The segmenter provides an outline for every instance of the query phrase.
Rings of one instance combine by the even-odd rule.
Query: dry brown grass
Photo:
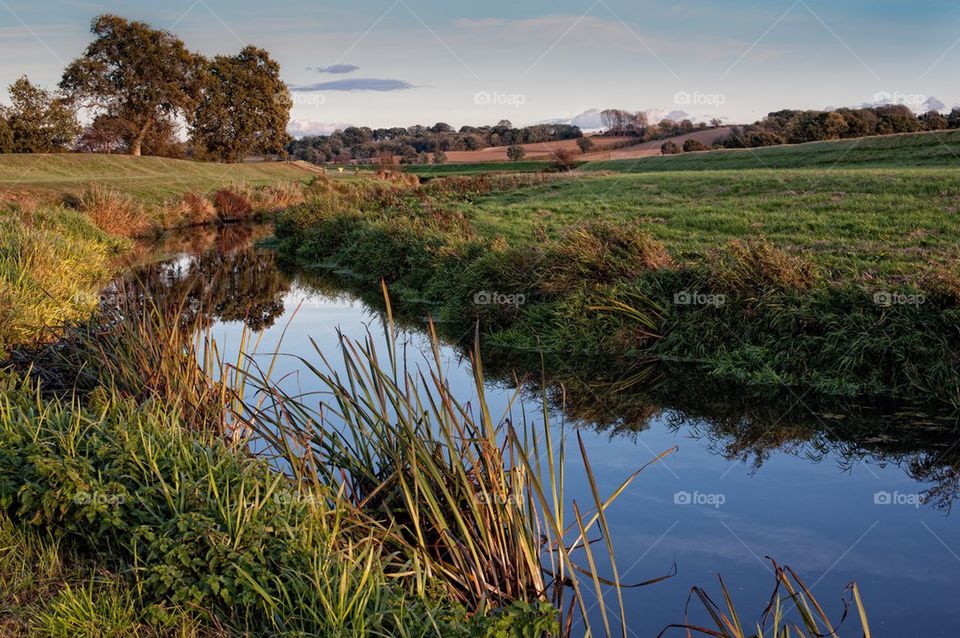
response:
[[[944,263],[932,265],[920,278],[919,282],[922,289],[928,293],[948,299],[955,303],[960,303],[960,259]]]
[[[94,183],[78,198],[77,207],[83,213],[98,227],[109,234],[130,237],[144,236],[156,230],[154,223],[147,214],[143,205],[131,196],[111,190],[100,184]]]
[[[732,241],[723,248],[710,252],[708,259],[712,283],[719,289],[735,291],[753,290],[762,292],[793,289],[805,290],[810,288],[819,280],[819,274],[815,265],[807,260],[778,248],[764,238],[752,241],[736,240]]]
[[[204,195],[192,192],[188,192],[179,199],[174,201],[169,201],[165,204],[161,213],[164,227],[169,228],[202,225],[214,223],[218,220],[217,210],[212,202]]]
[[[549,242],[545,249],[545,257],[539,278],[543,290],[549,293],[562,294],[579,285],[609,284],[621,280],[635,279],[650,271],[668,267],[673,264],[666,247],[637,225],[622,225],[604,221],[593,221],[568,228],[558,242]]]
[[[225,222],[238,221],[248,218],[253,214],[254,208],[249,189],[242,186],[235,186],[217,190],[213,197],[213,202],[220,220]]]
[[[303,187],[299,182],[283,182],[266,186],[253,191],[253,205],[258,212],[269,213],[276,213],[305,202],[305,197]]]

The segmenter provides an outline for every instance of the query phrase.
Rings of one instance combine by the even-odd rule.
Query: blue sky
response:
[[[960,3],[829,0],[702,1],[586,0],[453,2],[440,0],[357,0],[353,2],[318,0],[172,0],[162,3],[134,0],[124,2],[0,0],[0,83],[6,85],[21,74],[52,87],[65,63],[80,53],[89,38],[88,27],[91,17],[109,11],[178,32],[190,47],[208,54],[233,52],[249,42],[269,49],[282,65],[284,79],[295,89],[294,131],[319,131],[350,124],[385,126],[445,121],[454,125],[486,123],[505,118],[521,124],[572,117],[590,109],[614,106],[663,114],[681,111],[700,119],[723,117],[736,122],[752,121],[777,108],[816,108],[900,100],[919,108],[931,96],[948,108],[960,103],[956,69],[960,63]]]

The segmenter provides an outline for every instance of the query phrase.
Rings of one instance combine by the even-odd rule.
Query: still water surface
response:
[[[957,492],[960,428],[955,418],[890,407],[818,405],[803,393],[760,399],[708,386],[702,378],[679,371],[618,371],[568,360],[547,361],[545,382],[536,364],[491,361],[486,394],[493,415],[519,416],[520,405],[507,406],[519,389],[526,414],[538,417],[545,385],[555,428],[562,422],[581,430],[603,494],[613,491],[633,471],[675,445],[678,452],[644,471],[608,513],[623,581],[638,582],[666,574],[676,565],[677,575],[656,585],[625,591],[631,636],[655,636],[664,625],[684,620],[684,605],[692,585],[705,585],[718,600],[717,574],[723,575],[744,617],[760,617],[773,586],[767,555],[799,572],[834,619],[842,612],[841,593],[849,581],[857,580],[868,609],[873,632],[879,636],[955,636],[960,628],[960,606],[956,605],[960,568],[960,526],[949,511]],[[213,334],[225,352],[238,347],[245,326],[258,332],[264,360],[275,350],[317,359],[311,340],[336,364],[340,333],[355,340],[382,333],[383,314],[376,302],[376,291],[348,290],[335,281],[279,265],[274,254],[251,243],[264,231],[234,228],[215,237],[198,236],[154,249],[154,262],[136,269],[138,279],[169,290],[187,290],[212,300]],[[461,403],[476,399],[470,364],[462,349],[446,344],[441,351],[453,392]],[[402,332],[409,365],[428,367],[430,352],[422,321],[413,318]],[[310,392],[311,376],[301,373],[296,357],[280,357],[274,377]],[[568,479],[569,497],[583,504],[591,501],[584,477],[573,468]],[[857,622],[851,618],[839,635],[855,635]]]

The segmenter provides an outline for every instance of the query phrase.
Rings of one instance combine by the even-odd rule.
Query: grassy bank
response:
[[[154,236],[169,230],[202,225],[220,225],[240,221],[261,220],[302,201],[302,185],[319,175],[318,171],[303,163],[272,162],[228,165],[161,158],[84,154],[56,154],[52,155],[3,155],[0,159],[0,210],[12,213],[30,213],[39,209],[64,207],[79,211],[95,225],[109,234],[130,237]]]
[[[62,208],[42,208],[30,213],[14,212],[0,218],[0,355],[11,345],[42,339],[64,324],[84,318],[97,308],[99,301],[99,290],[110,273],[109,262],[112,257],[130,246],[125,242],[110,236],[95,227],[82,214]]]
[[[645,172],[813,168],[831,169],[836,168],[892,168],[960,166],[960,130],[869,137],[854,139],[748,149],[727,149],[666,156],[655,156],[632,159],[589,162],[581,167],[582,171]]]
[[[479,318],[487,344],[519,349],[697,362],[718,377],[755,387],[809,388],[834,396],[878,395],[960,401],[957,264],[954,249],[958,218],[944,211],[954,203],[959,182],[949,171],[931,171],[712,173],[680,180],[671,175],[561,178],[452,178],[417,187],[372,184],[347,190],[332,187],[284,215],[276,225],[281,251],[295,260],[373,285],[382,278],[400,298],[433,312],[454,334],[464,332]]]

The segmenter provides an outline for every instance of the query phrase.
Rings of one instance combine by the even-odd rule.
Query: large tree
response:
[[[95,38],[83,54],[66,68],[59,87],[77,103],[111,119],[121,132],[124,143],[131,155],[139,155],[153,128],[169,128],[178,116],[189,118],[195,106],[204,63],[202,57],[189,51],[181,40],[168,31],[152,29],[150,25],[107,14],[94,19],[90,28]]]
[[[280,78],[280,67],[265,50],[248,45],[237,56],[217,56],[210,62],[205,75],[201,99],[197,105],[191,127],[191,143],[198,158],[226,161],[239,161],[249,154],[283,154],[290,139],[286,131],[292,102],[288,89]],[[372,139],[372,132],[365,128],[364,132]]]
[[[50,92],[34,85],[24,75],[9,86],[10,104],[1,114],[6,121],[10,133],[1,136],[7,137],[12,151],[23,153],[46,153],[64,151],[81,131],[75,113],[63,99],[53,96]],[[0,141],[0,146],[7,145]]]
[[[4,117],[0,113],[0,153],[11,153],[14,149],[13,135],[9,125]]]

